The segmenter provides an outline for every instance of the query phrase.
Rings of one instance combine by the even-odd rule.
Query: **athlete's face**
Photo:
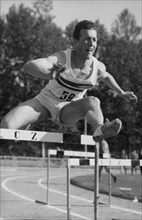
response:
[[[80,33],[80,37],[79,41],[77,41],[76,49],[78,50],[80,55],[84,58],[87,59],[92,57],[94,53],[97,46],[97,32],[93,29],[86,30],[88,29],[82,29]]]

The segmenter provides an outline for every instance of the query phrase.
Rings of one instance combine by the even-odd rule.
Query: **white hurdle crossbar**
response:
[[[76,157],[81,157],[94,158],[94,153],[90,152],[78,151],[64,150],[63,151],[63,156],[67,156],[66,157],[70,156],[75,158]],[[56,156],[58,151],[59,150],[53,149],[49,149],[50,156],[51,155],[52,155]],[[95,146],[95,141],[94,144]]]
[[[99,159],[99,166],[131,166],[132,162],[132,160],[130,159]],[[82,164],[82,160],[79,158],[71,158],[70,161],[70,165],[73,166],[81,166]],[[95,164],[94,159],[87,158],[89,159],[87,159],[88,161],[88,165],[90,166],[94,166]],[[142,160],[139,160],[139,165],[142,166]]]
[[[59,143],[65,143],[67,138],[66,139],[66,135],[71,135],[71,137],[76,136],[80,137],[79,138],[79,140],[78,144],[85,145],[85,144],[90,145],[94,145],[95,143],[92,136],[90,135],[81,135],[71,134],[55,133],[51,132],[35,131],[25,130],[7,129],[0,129],[0,139],[12,140],[19,141],[27,141],[42,142]],[[71,144],[75,144],[77,143],[73,143]]]

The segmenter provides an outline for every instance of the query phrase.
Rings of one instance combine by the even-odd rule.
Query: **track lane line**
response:
[[[23,176],[21,176],[11,177],[7,179],[2,182],[2,187],[7,191],[10,193],[11,193],[16,196],[29,201],[31,202],[35,202],[36,201],[25,196],[19,194],[7,188],[6,185],[7,182],[12,180],[14,179],[31,177],[31,175],[25,175]],[[119,207],[111,205],[110,207],[114,209],[122,210],[128,212],[140,215],[142,214],[142,212],[137,211],[128,209],[126,208]],[[91,203],[93,202],[90,200],[89,200],[82,198],[77,197],[73,195],[71,195],[72,198],[81,200]],[[56,208],[52,206],[47,205],[48,207],[52,209],[56,209],[57,211],[60,210],[60,212],[65,212],[66,214],[66,211],[59,208]],[[66,196],[66,193],[60,192],[62,191],[53,190],[49,189],[49,190],[59,194],[61,194],[65,196]],[[37,182],[41,184],[41,188],[42,187],[46,189],[48,188],[40,183],[45,179],[44,177]],[[58,178],[63,177],[63,175],[61,176],[53,176],[49,178]],[[32,175],[33,176],[38,176],[42,174],[34,174],[36,175]],[[89,220],[89,218],[87,218],[87,219]],[[86,219],[86,218],[82,218],[85,219]],[[81,217],[83,217],[82,215]]]
[[[93,201],[91,200],[90,200],[80,197],[73,195],[71,195],[71,198],[78,200],[84,201],[85,202],[92,203],[93,205]],[[61,191],[59,191],[49,188],[49,192],[50,191],[54,193],[60,194],[64,196],[67,196],[67,194]],[[42,183],[45,178],[43,178],[38,181],[39,186],[41,186],[43,188],[47,189],[47,186],[43,185]],[[54,178],[59,178],[57,177],[51,177],[51,179]]]
[[[6,191],[14,195],[15,196],[16,196],[22,199],[26,200],[30,202],[34,202],[35,204],[35,200],[32,199],[21,194],[14,192],[16,191],[11,190],[6,186],[7,182],[11,181],[12,180],[20,178],[31,177],[31,175],[27,175],[28,176],[20,176],[12,177],[8,178],[2,182],[2,186],[5,190]],[[64,213],[68,214],[67,213],[67,211],[63,209],[55,207],[50,205],[46,205],[46,207],[47,207],[54,210]],[[71,211],[71,215],[85,220],[92,220],[92,218],[85,217],[76,213],[72,212]],[[37,176],[42,174],[37,174],[39,175],[32,175],[33,176]]]
[[[116,206],[111,205],[110,207],[114,209],[121,210],[127,212],[134,213],[132,214],[142,215],[142,212],[141,212],[134,210],[129,209]],[[87,199],[81,198],[83,197],[79,197],[72,195],[71,194],[71,198],[72,198],[83,201],[87,202],[92,203],[92,201]],[[67,196],[67,194],[60,191],[55,190],[53,189],[49,189],[49,191],[60,194],[64,196]],[[38,183],[40,186],[46,189],[48,188],[46,186],[42,184],[42,181],[46,178],[43,178],[39,180]],[[59,177],[55,177],[53,178],[57,178]]]

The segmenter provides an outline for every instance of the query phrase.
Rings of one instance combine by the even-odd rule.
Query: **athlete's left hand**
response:
[[[134,93],[130,91],[127,91],[123,93],[122,97],[123,97],[129,100],[132,104],[136,104],[138,102],[138,98],[137,97]]]

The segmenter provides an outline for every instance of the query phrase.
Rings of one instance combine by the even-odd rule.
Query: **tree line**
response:
[[[54,23],[54,17],[51,16],[52,4],[52,0],[35,0],[32,8],[27,7],[23,4],[17,7],[15,5],[11,6],[7,14],[0,18],[0,48],[1,52],[0,75],[0,104],[1,108],[0,115],[0,119],[11,109],[21,102],[25,101],[35,96],[48,82],[40,79],[34,78],[24,73],[22,68],[25,63],[30,60],[42,57],[46,57],[56,51],[60,51],[73,46],[72,37],[74,26],[78,21],[74,20],[63,30]],[[101,61],[105,63],[107,69],[115,78],[123,90],[132,90],[138,96],[138,102],[135,106],[119,97],[104,85],[100,83],[94,88],[88,91],[88,95],[93,95],[98,97],[101,101],[101,106],[105,117],[111,120],[117,117],[121,119],[123,123],[123,128],[119,135],[115,138],[107,139],[110,145],[111,151],[118,154],[122,149],[126,149],[129,154],[132,149],[140,149],[142,145],[142,115],[141,111],[142,107],[142,73],[141,69],[142,49],[141,28],[137,24],[134,15],[129,12],[128,9],[124,9],[112,24],[110,34],[105,27],[99,20],[94,20],[98,33],[98,45],[97,50],[94,55]],[[18,142],[4,141],[1,140],[0,149],[0,154],[8,154],[13,153],[19,155],[25,155],[36,156],[41,154],[40,144],[26,143],[24,142],[20,143],[20,148]],[[73,127],[69,128],[61,127],[57,124],[51,121],[47,121],[32,125],[32,129],[39,130],[66,132],[70,132],[76,134],[84,133],[84,121],[82,120]],[[80,146],[70,146],[66,145],[61,148],[82,150]],[[57,145],[50,143],[47,147],[56,147]],[[92,132],[88,124],[88,135]],[[87,150],[93,150],[89,145]]]

